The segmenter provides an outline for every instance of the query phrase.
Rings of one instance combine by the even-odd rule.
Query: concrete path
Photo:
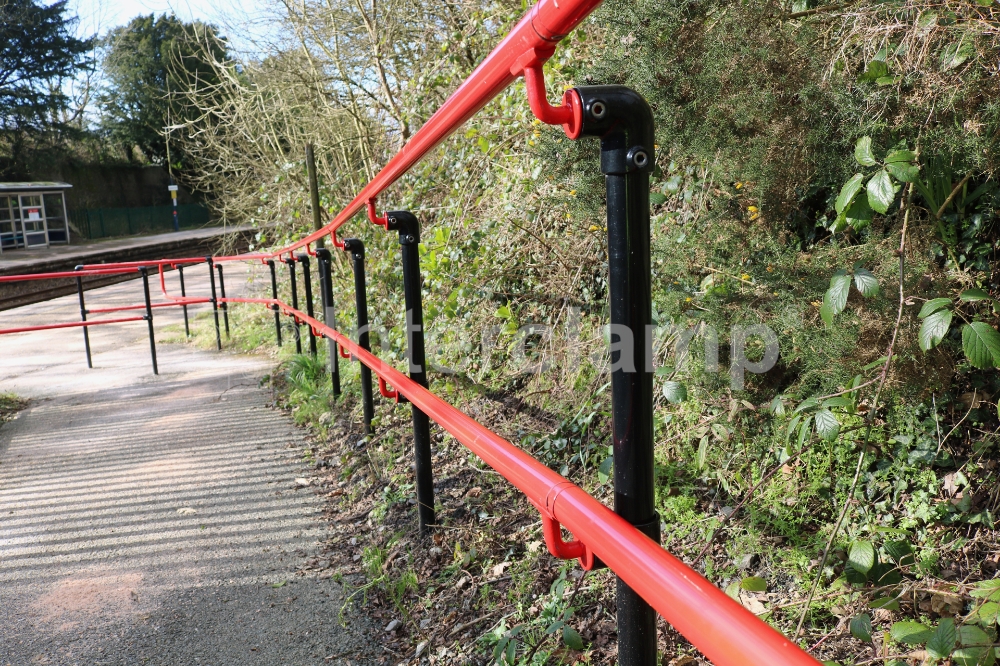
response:
[[[283,415],[267,407],[267,391],[258,387],[259,377],[271,370],[266,359],[197,350],[189,346],[158,345],[160,376],[152,376],[145,322],[91,328],[95,369],[87,370],[80,329],[0,336],[0,389],[33,399],[29,409],[0,429],[0,665],[57,664],[116,664],[211,665],[373,663],[365,637],[372,634],[358,619],[342,629],[337,618],[343,601],[339,587],[318,570],[296,575],[315,555],[327,532],[320,515],[322,503],[313,488],[298,488],[295,480],[310,473],[303,459],[303,435]],[[0,328],[36,324],[50,317],[73,321],[79,317],[74,296],[0,313]],[[89,306],[140,302],[141,283],[134,281],[88,292]],[[180,309],[162,308],[154,313],[157,327],[180,322]],[[227,270],[227,286],[233,295],[243,290],[247,282]],[[191,278],[189,294],[208,287]]]

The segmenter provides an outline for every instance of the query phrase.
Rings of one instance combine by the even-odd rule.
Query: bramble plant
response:
[[[931,299],[925,302],[918,315],[923,321],[919,331],[919,346],[925,353],[940,344],[948,334],[955,314],[964,320],[965,324],[961,327],[963,352],[971,364],[976,368],[983,369],[1000,366],[1000,334],[987,323],[976,319],[979,313],[974,303],[991,303],[994,314],[1000,314],[1000,304],[982,289],[969,289],[960,293],[957,299],[943,297]]]
[[[854,285],[860,294],[866,298],[877,296],[879,289],[878,280],[873,274],[858,263],[854,265],[851,273],[845,270],[839,270],[831,277],[830,286],[825,293],[820,312],[823,321],[829,326],[833,326],[833,318],[845,310],[853,279]]]
[[[888,150],[881,161],[876,159],[872,150],[872,139],[864,135],[856,144],[854,155],[857,164],[866,167],[882,167],[866,178],[866,174],[862,172],[857,173],[843,185],[835,204],[837,216],[829,227],[830,233],[837,233],[850,227],[856,230],[862,230],[872,222],[875,213],[886,214],[894,203],[902,183],[913,183],[919,173],[919,168],[915,163],[918,156],[916,152],[904,148]],[[859,197],[863,187],[867,193]]]

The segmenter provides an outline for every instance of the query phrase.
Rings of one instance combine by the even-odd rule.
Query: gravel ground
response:
[[[0,336],[0,389],[32,399],[29,408],[0,429],[0,664],[374,664],[373,635],[382,632],[354,612],[339,624],[343,593],[322,569],[307,569],[329,534],[321,515],[322,499],[295,480],[310,475],[303,458],[303,433],[270,407],[257,379],[270,369],[264,359],[159,344],[160,376],[152,376],[144,322],[92,328],[95,369],[87,370],[79,328]],[[69,297],[0,313],[0,328],[34,324],[49,316],[68,321],[79,318],[75,298]],[[87,293],[89,307],[139,301],[141,283],[134,281]],[[156,327],[181,321],[179,308],[157,309]],[[194,270],[185,275],[189,294],[198,293],[208,285]],[[226,272],[231,295],[244,289],[248,282],[235,270]]]

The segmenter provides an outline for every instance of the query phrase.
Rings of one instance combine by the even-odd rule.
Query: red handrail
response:
[[[43,330],[80,327],[88,327],[98,325],[119,323],[137,321],[143,321],[146,317],[140,316],[136,317],[121,318],[106,320],[98,320],[74,322],[60,323],[14,328],[6,329],[0,329],[0,335]]]
[[[341,346],[378,376],[382,393],[404,397],[523,492],[541,514],[547,545],[556,557],[579,557],[587,568],[597,556],[718,666],[753,664],[764,666],[817,666],[817,661],[597,500],[508,441],[483,426],[339,332],[279,300],[262,298],[219,298],[218,302],[258,303],[273,306]],[[384,224],[375,209],[375,198],[523,73],[533,111],[548,122],[561,124],[570,136],[579,131],[580,101],[574,96],[564,97],[562,108],[549,105],[540,68],[552,54],[557,43],[599,5],[601,0],[540,0],[393,158],[328,224],[290,246],[271,252],[215,257],[214,262],[274,259],[309,245],[334,232],[364,207],[373,222]],[[160,262],[127,262],[111,266],[120,267],[179,263],[185,260],[164,260]],[[168,295],[161,269],[161,289],[165,297],[178,304],[196,300]],[[577,539],[566,543],[560,536],[560,524],[573,533]],[[91,272],[81,271],[51,276],[68,277],[102,273],[96,269]]]

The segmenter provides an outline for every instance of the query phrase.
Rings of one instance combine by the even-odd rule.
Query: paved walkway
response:
[[[316,570],[296,575],[315,554],[327,531],[320,519],[321,501],[312,488],[297,489],[296,479],[310,474],[302,459],[303,435],[281,414],[268,408],[258,378],[271,369],[265,359],[159,344],[159,377],[152,376],[145,322],[91,328],[95,369],[87,370],[80,329],[0,336],[0,389],[33,399],[30,408],[0,430],[0,665],[57,664],[113,664],[212,665],[368,663],[365,635],[372,634],[357,621],[342,629],[337,618],[343,600],[338,586]],[[0,328],[35,323],[52,315],[70,321],[79,317],[74,296],[0,313]],[[139,282],[133,281],[88,292],[88,306],[139,302]],[[156,326],[181,322],[179,308],[157,309]],[[234,270],[227,273],[227,286],[234,295],[246,286]],[[189,294],[208,287],[191,278]]]

